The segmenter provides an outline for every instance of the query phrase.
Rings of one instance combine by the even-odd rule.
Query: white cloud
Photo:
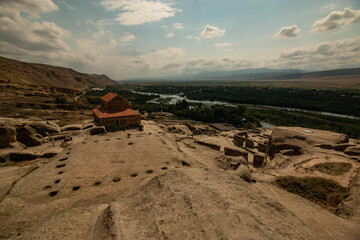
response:
[[[212,39],[212,38],[224,36],[224,35],[226,31],[225,29],[219,29],[219,28],[214,26],[206,25],[202,32],[201,32],[200,36],[203,38]]]
[[[29,16],[35,18],[39,18],[39,14],[59,10],[58,6],[51,0],[1,0],[0,3],[0,8],[7,8],[16,10],[25,13]]]
[[[217,47],[223,48],[230,47],[234,45],[234,43],[231,43],[227,42],[225,43],[215,43],[214,45]]]
[[[348,25],[355,23],[360,22],[360,10],[354,10],[349,7],[347,8],[346,8],[342,11],[335,11],[331,12],[328,16],[317,21],[312,25],[313,29],[312,32],[324,32],[328,31],[347,26]]]
[[[136,38],[135,35],[131,34],[127,32],[124,35],[119,38],[120,45],[127,45],[131,43]]]
[[[71,10],[75,10],[76,8],[72,6],[64,0],[58,0],[56,1],[64,5],[69,9]]]
[[[291,26],[286,26],[280,29],[280,30],[276,35],[275,33],[274,38],[297,38],[300,34],[300,30],[297,25],[293,25]]]
[[[102,0],[100,3],[106,10],[119,12],[116,19],[120,24],[125,25],[140,25],[145,23],[156,22],[161,20],[165,18],[174,17],[177,12],[181,12],[181,10],[174,7],[172,2],[165,2],[149,0]]]
[[[176,35],[174,33],[170,32],[166,34],[165,37],[168,38],[172,38]]]
[[[200,37],[198,36],[194,36],[193,34],[191,35],[186,36],[187,39],[195,39],[199,41],[200,39]]]
[[[319,44],[306,47],[301,47],[282,51],[279,59],[274,63],[279,65],[277,67],[284,67],[295,66],[298,68],[309,69],[331,69],[343,67],[355,67],[360,65],[360,60],[359,56],[360,50],[360,36],[355,38],[335,41],[336,42],[324,42]]]
[[[322,7],[321,10],[322,11],[327,11],[334,10],[336,8],[336,4],[335,3],[332,3],[328,4]]]
[[[182,23],[174,23],[173,26],[173,28],[178,29],[184,29],[184,27]]]
[[[54,24],[56,23],[45,21],[34,21],[21,16],[22,15],[18,9],[18,4],[23,3],[28,1],[17,1],[17,4],[9,3],[8,5],[4,4],[6,1],[0,3],[0,25],[1,41],[6,42],[17,47],[18,48],[33,51],[65,51],[69,50],[68,46],[62,39],[62,38],[70,35],[70,33]],[[40,7],[36,12],[50,11],[51,8],[45,8],[53,5],[45,5]],[[33,8],[37,1],[34,1],[31,5],[24,4],[26,11]],[[48,1],[44,1],[45,4]],[[57,9],[53,7],[52,9]]]

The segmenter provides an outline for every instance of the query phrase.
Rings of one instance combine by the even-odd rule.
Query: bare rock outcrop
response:
[[[29,151],[19,151],[21,152],[16,152],[10,153],[10,161],[15,162],[29,161],[34,160],[39,157],[39,154],[35,152]]]
[[[96,127],[93,127],[90,131],[90,135],[94,135],[105,134],[107,132],[104,126],[100,126]]]
[[[16,137],[17,141],[22,143],[26,145],[28,147],[41,145],[42,141],[41,139],[41,135],[37,133],[35,129],[29,126],[25,125],[26,126],[18,127],[16,130]]]
[[[0,148],[5,148],[11,146],[12,143],[16,142],[16,132],[14,127],[8,126],[0,126]]]
[[[62,127],[61,126],[61,131],[77,131],[82,130],[82,125],[80,124],[68,124],[70,125],[66,125]]]
[[[360,146],[353,146],[346,148],[345,153],[345,154],[353,156],[360,156]]]
[[[50,122],[29,122],[28,125],[34,129],[35,129],[37,133],[41,134],[44,137],[48,135],[46,134],[52,134],[61,132],[60,128],[57,124]]]

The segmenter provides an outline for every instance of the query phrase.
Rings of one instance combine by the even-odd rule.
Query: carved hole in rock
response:
[[[133,143],[131,142],[129,142],[128,145],[133,145]]]
[[[121,140],[121,138],[117,138],[117,140]]]
[[[149,174],[153,173],[153,170],[148,170],[145,172]]]
[[[52,187],[50,186],[45,186],[44,189],[50,189]]]
[[[119,182],[121,179],[117,177],[116,176],[113,180],[113,182]]]
[[[62,168],[66,166],[66,164],[60,164],[55,167],[57,168]]]
[[[137,175],[138,174],[135,173],[131,174],[131,177],[137,177]]]
[[[190,164],[184,161],[181,162],[182,166],[192,166]]]
[[[98,186],[102,184],[101,183],[100,181],[97,182],[96,183],[95,181],[94,186]]]
[[[62,180],[57,179],[56,181],[55,179],[55,184],[57,184]]]
[[[67,149],[70,151],[73,149],[71,148]]]
[[[1,157],[0,158],[0,163],[5,163],[6,162],[5,158]]]
[[[56,196],[58,193],[58,191],[53,191],[49,193],[49,196],[52,197]]]
[[[59,175],[63,174],[63,171],[59,171],[61,172],[58,172],[58,176]]]
[[[167,170],[169,168],[165,167],[162,167],[161,170]]]
[[[106,141],[109,141],[111,139],[106,139]]]
[[[68,159],[67,157],[65,158],[59,159],[59,161],[64,161]]]
[[[65,153],[68,155],[71,153],[69,152]]]
[[[76,191],[80,189],[80,186],[76,186],[71,189],[74,191]]]

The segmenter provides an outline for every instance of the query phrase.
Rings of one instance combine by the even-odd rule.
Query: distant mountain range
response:
[[[104,74],[101,75],[81,73],[72,69],[44,64],[28,63],[15,60],[3,57],[0,56],[0,82],[5,83],[13,83],[31,85],[37,85],[48,86],[78,90],[83,90],[92,87],[104,87],[107,85],[112,85],[117,83]]]
[[[124,80],[127,81],[246,81],[269,80],[290,80],[312,78],[328,77],[345,76],[360,75],[360,68],[342,69],[322,71],[311,72],[307,72],[299,69],[282,69],[256,68],[251,69],[238,70],[224,71],[202,72],[195,74],[183,74],[171,76],[162,77],[154,78],[143,78]]]

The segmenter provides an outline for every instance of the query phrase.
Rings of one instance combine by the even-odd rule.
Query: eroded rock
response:
[[[11,146],[11,142],[12,143],[16,142],[16,132],[14,127],[6,126],[0,126],[0,148],[5,148]]]
[[[26,126],[18,127],[16,130],[16,137],[17,141],[22,143],[26,145],[28,147],[41,145],[42,141],[40,137],[42,136],[38,134],[37,134],[36,130],[33,128],[29,126],[25,125]]]
[[[42,122],[32,122],[27,124],[29,125],[29,126],[36,130],[36,132],[40,134],[44,137],[48,135],[47,134],[59,133],[61,131],[59,126],[57,124],[50,122],[46,123]]]
[[[352,146],[347,148],[346,147],[345,154],[352,156],[360,156],[360,146]]]
[[[90,135],[94,135],[105,134],[107,132],[104,126],[100,126],[96,127],[93,127],[90,131]]]

